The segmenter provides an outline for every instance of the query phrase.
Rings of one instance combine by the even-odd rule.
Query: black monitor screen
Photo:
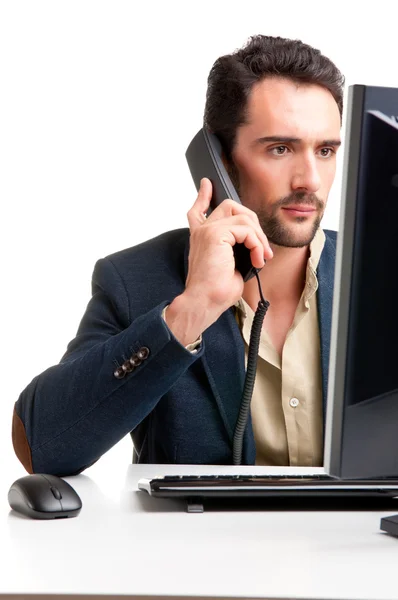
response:
[[[343,197],[338,238],[335,278],[325,451],[325,465],[333,475],[350,478],[367,477],[398,476],[398,137],[398,89],[363,86],[352,86],[349,90],[347,131],[348,135],[344,166]]]

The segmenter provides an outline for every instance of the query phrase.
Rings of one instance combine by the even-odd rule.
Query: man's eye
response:
[[[328,158],[329,157],[334,153],[334,150],[330,148],[322,148],[320,152],[321,152],[322,157]]]
[[[288,149],[286,146],[282,145],[281,145],[271,149],[271,153],[276,155],[281,156],[285,154]]]

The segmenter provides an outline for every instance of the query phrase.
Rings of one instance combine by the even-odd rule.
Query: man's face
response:
[[[280,246],[301,247],[308,245],[316,233],[324,212],[329,192],[334,179],[336,166],[336,152],[340,143],[340,115],[337,104],[329,91],[315,84],[297,84],[289,80],[278,78],[269,78],[255,85],[248,100],[247,123],[237,129],[236,141],[232,154],[239,183],[239,193],[243,204],[257,213],[262,227],[270,242]]]

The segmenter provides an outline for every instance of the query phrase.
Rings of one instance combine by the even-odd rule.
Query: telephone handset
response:
[[[253,321],[250,337],[246,373],[240,409],[233,436],[233,465],[240,465],[242,461],[243,443],[244,436],[250,410],[250,405],[254,386],[259,345],[262,326],[269,304],[263,297],[260,280],[258,274],[260,270],[254,267],[251,262],[250,251],[244,244],[240,243],[233,246],[236,268],[241,274],[245,282],[256,276],[259,288],[260,300]],[[197,191],[200,186],[200,182],[203,177],[209,178],[213,187],[213,193],[208,214],[224,200],[229,198],[241,204],[241,202],[224,165],[222,161],[222,147],[218,138],[203,128],[196,135],[191,142],[186,152],[186,157]]]
[[[209,210],[208,215],[224,200],[228,198],[240,203],[242,203],[234,187],[226,169],[222,161],[222,147],[218,138],[203,127],[192,140],[187,149],[186,153],[186,157],[191,174],[197,190],[199,190],[200,182],[203,177],[207,177],[211,181],[213,188],[213,193]],[[245,282],[252,278],[260,270],[252,266],[249,248],[248,250],[243,243],[235,244],[233,248],[236,268],[241,274]]]

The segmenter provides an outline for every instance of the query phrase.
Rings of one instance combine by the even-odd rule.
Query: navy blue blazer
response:
[[[244,358],[244,343],[232,308],[223,313],[219,319],[204,332],[202,345],[198,354],[191,354],[173,336],[161,316],[163,308],[184,290],[188,264],[189,229],[180,229],[165,233],[149,241],[99,260],[95,266],[92,283],[92,296],[75,337],[58,365],[52,366],[33,380],[22,393],[15,405],[13,424],[13,442],[16,453],[28,471],[68,475],[80,472],[91,464],[127,434],[131,433],[139,463],[175,463],[232,464],[232,437],[239,410],[245,375]],[[319,286],[317,295],[318,303],[324,404],[326,399],[336,239],[336,232],[325,231],[326,240],[317,271]],[[243,464],[254,464],[256,451],[252,427],[249,419],[244,441]],[[136,367],[122,378],[115,377],[129,357],[135,357]]]

